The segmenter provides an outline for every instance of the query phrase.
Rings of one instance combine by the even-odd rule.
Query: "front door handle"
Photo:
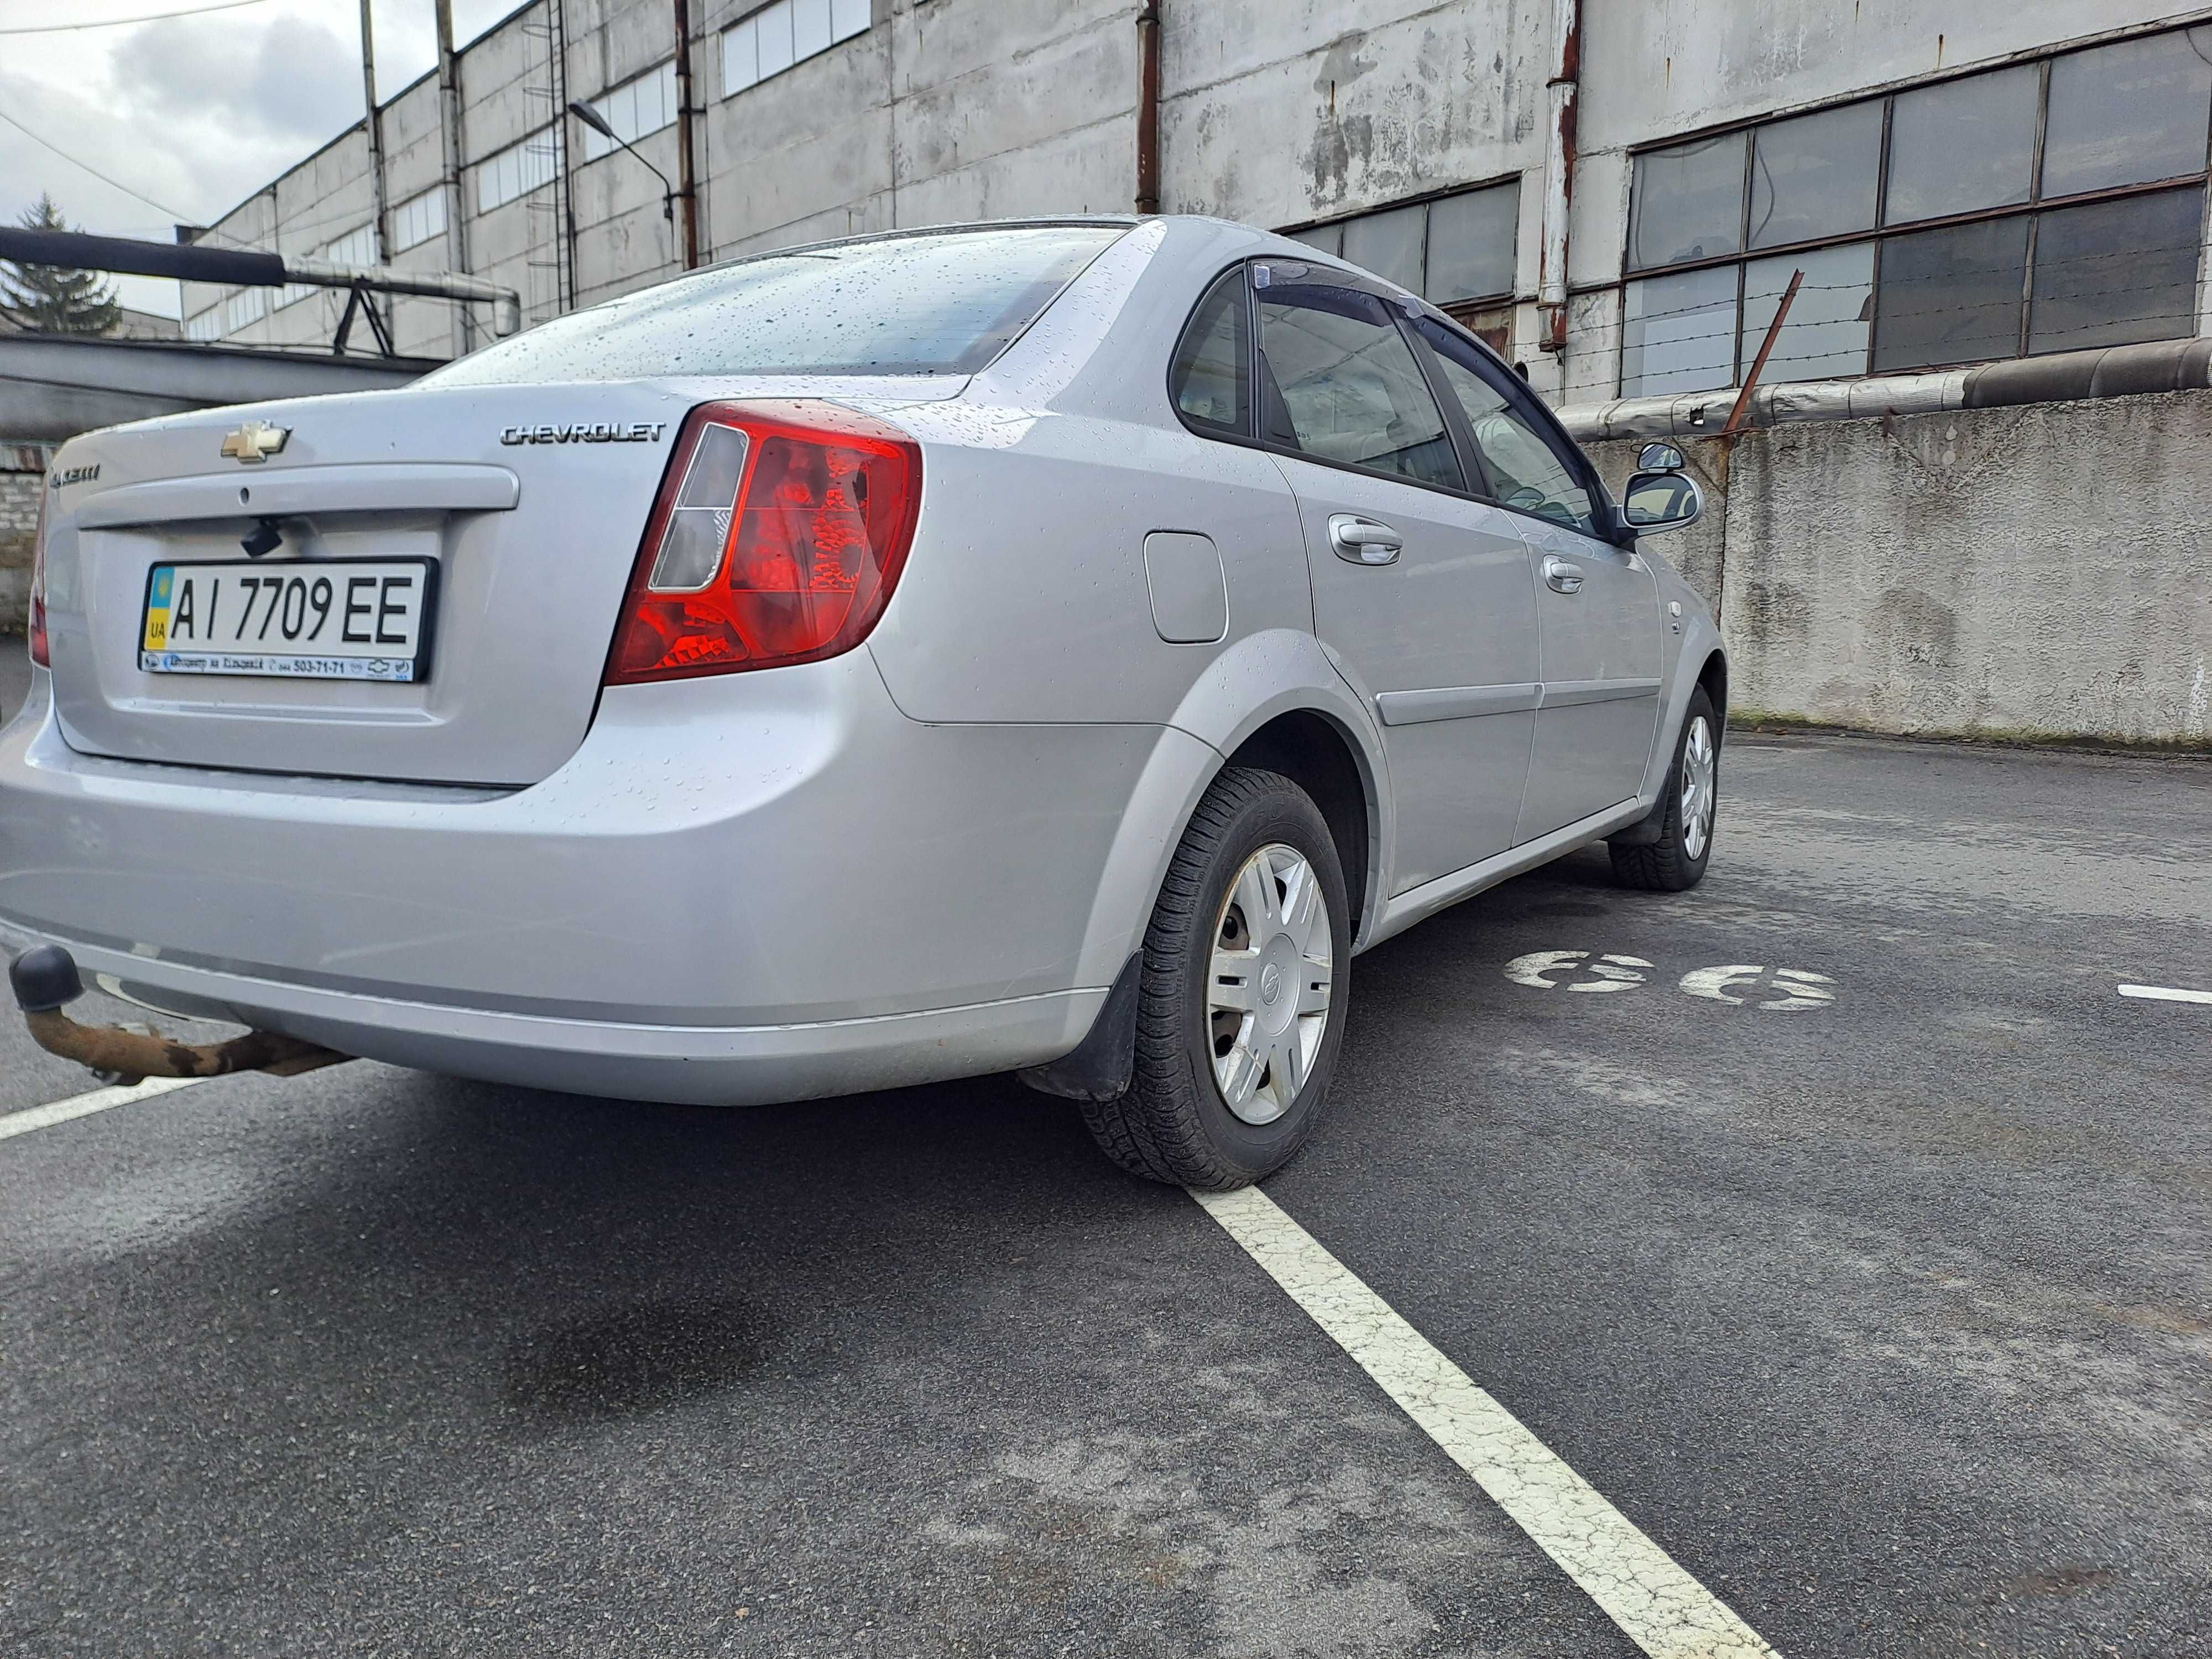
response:
[[[1395,530],[1386,525],[1351,514],[1332,514],[1328,520],[1330,544],[1337,556],[1354,563],[1367,565],[1386,565],[1393,562],[1402,550],[1403,538]]]
[[[1571,595],[1577,592],[1585,580],[1585,574],[1576,563],[1554,556],[1547,556],[1544,562],[1543,571],[1547,585],[1556,592]]]

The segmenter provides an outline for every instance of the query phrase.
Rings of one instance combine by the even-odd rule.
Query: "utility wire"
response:
[[[0,121],[4,121],[58,156],[138,201],[161,212],[175,222],[191,222],[191,217],[145,196],[54,144],[5,112],[0,109]]]
[[[179,17],[189,17],[264,3],[268,0],[219,0],[216,3],[161,13],[114,19],[41,25],[0,27],[0,36],[8,36],[72,32],[137,24]]]

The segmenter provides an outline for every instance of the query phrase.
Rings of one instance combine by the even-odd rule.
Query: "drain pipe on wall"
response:
[[[1145,0],[1136,16],[1139,51],[1139,88],[1137,108],[1135,211],[1142,216],[1160,212],[1158,120],[1160,95],[1159,65],[1160,13],[1158,0]]]
[[[1579,0],[1554,0],[1552,73],[1547,82],[1549,125],[1547,142],[1539,292],[1539,349],[1548,353],[1563,353],[1567,338],[1569,227],[1576,157],[1581,24]]]
[[[696,270],[700,262],[699,220],[696,171],[694,117],[701,112],[696,105],[691,47],[689,0],[674,0],[675,60],[678,97],[678,182],[676,196],[682,204],[681,257],[684,270]]]
[[[447,210],[447,266],[453,272],[466,273],[471,270],[466,235],[468,221],[463,190],[464,155],[461,128],[459,60],[454,44],[452,0],[435,0],[434,13],[438,59],[437,64]],[[455,356],[465,355],[475,348],[476,324],[467,306],[459,306],[454,309]]]

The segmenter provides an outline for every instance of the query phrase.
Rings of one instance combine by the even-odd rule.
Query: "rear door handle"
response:
[[[1577,592],[1585,579],[1584,572],[1574,562],[1554,556],[1548,556],[1544,560],[1543,571],[1547,586],[1559,592],[1571,595]]]
[[[1331,514],[1328,527],[1331,545],[1337,556],[1354,563],[1367,565],[1386,565],[1393,562],[1402,550],[1403,538],[1395,530],[1386,525],[1351,514]]]

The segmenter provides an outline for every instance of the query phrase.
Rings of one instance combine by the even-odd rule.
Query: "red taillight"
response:
[[[41,477],[28,604],[28,634],[31,660],[40,666],[50,666],[45,598],[45,580],[47,499],[52,490],[46,479]]]
[[[712,404],[694,410],[685,423],[638,555],[604,680],[610,685],[803,663],[841,653],[865,639],[892,593],[913,537],[921,483],[919,446],[884,422],[827,404],[796,402],[775,404]]]

